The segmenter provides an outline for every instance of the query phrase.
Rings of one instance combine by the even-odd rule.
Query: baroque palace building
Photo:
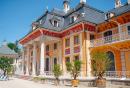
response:
[[[30,74],[35,75],[43,75],[52,71],[54,64],[60,64],[62,70],[64,75],[66,72],[66,64],[67,62],[71,62],[75,59],[83,61],[83,63],[81,75],[90,77],[91,75],[90,70],[91,72],[90,61],[91,57],[91,53],[96,50],[100,50],[111,54],[111,59],[115,61],[111,64],[114,66],[110,68],[109,71],[130,71],[130,0],[126,3],[122,5],[120,0],[115,0],[115,8],[106,12],[101,11],[90,6],[86,4],[86,0],[80,0],[80,3],[71,9],[69,8],[70,2],[66,0],[63,3],[64,10],[60,10],[55,8],[50,12],[48,10],[34,22],[31,25],[31,31],[18,42],[23,45],[22,64],[22,73],[28,75]]]

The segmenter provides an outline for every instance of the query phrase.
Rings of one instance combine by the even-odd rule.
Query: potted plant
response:
[[[45,84],[45,79],[47,78],[40,78],[42,84]]]
[[[110,57],[110,54],[108,54],[102,51],[96,51],[92,53],[91,56],[92,56],[91,61],[91,71],[94,76],[99,77],[95,79],[96,86],[101,87],[106,86],[106,80],[107,79],[103,78],[105,72],[111,67],[111,63],[114,61],[110,60],[112,59],[108,57]]]
[[[71,75],[75,78],[71,80],[72,84],[72,86],[77,87],[79,85],[79,81],[80,80],[76,79],[79,75],[81,70],[81,65],[84,63],[81,61],[77,60],[73,60],[73,63],[68,62],[67,64],[66,62],[67,67],[67,71],[71,72]]]
[[[54,75],[56,79],[54,82],[55,85],[57,86],[58,85],[60,80],[59,81],[59,77],[62,73],[62,70],[60,70],[60,65],[59,64],[55,64],[53,70]]]
[[[34,82],[38,82],[39,78],[40,77],[34,77]]]
[[[6,74],[10,77],[12,77],[12,74]]]

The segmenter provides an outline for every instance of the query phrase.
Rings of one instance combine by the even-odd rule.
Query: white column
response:
[[[24,65],[25,61],[25,47],[22,47],[23,52],[22,55],[22,74],[24,74],[24,67],[25,63]]]
[[[60,41],[59,45],[60,43],[60,59],[59,57],[60,63],[59,62],[60,65],[60,69],[62,69],[62,41]]]
[[[44,59],[45,55],[44,57],[45,49],[44,51],[45,45],[45,39],[42,35],[41,37],[41,57],[40,64],[41,62],[40,66],[41,64],[40,71],[40,75],[43,75],[44,73],[44,61],[45,57]]]
[[[27,63],[26,70],[26,74],[29,75],[29,69],[30,57],[30,46],[28,44],[27,49]]]
[[[89,33],[87,33],[87,73],[88,77],[91,77],[91,62],[90,64],[91,60],[90,62],[90,57],[89,44],[90,42]]]
[[[37,46],[36,42],[35,41],[33,44],[33,66],[32,71],[32,75],[36,75],[36,68],[35,70],[36,66],[36,61],[37,51],[36,53],[37,49],[36,45]]]

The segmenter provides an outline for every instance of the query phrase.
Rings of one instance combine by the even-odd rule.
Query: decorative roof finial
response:
[[[46,7],[47,9],[48,12],[48,6]]]
[[[35,17],[35,21],[36,23],[36,19]]]
[[[6,45],[6,37],[4,41],[3,40],[3,45]]]
[[[40,26],[42,23],[41,24],[42,20],[40,20],[40,21]]]
[[[34,23],[34,20],[33,21]]]
[[[82,13],[83,17],[82,15],[83,19],[85,16],[84,17],[85,13]]]

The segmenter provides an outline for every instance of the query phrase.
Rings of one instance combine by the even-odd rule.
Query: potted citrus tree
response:
[[[42,84],[45,84],[45,79],[47,78],[40,78]]]
[[[56,79],[54,82],[55,85],[57,86],[59,84],[60,80],[59,81],[59,76],[61,76],[62,72],[62,70],[60,70],[60,65],[59,64],[55,64],[52,72],[53,72]]]
[[[40,77],[34,77],[34,82],[38,82],[39,78]]]
[[[81,64],[82,66],[83,62],[78,60],[73,60],[73,63],[68,62],[67,64],[66,62],[67,67],[67,71],[71,72],[69,73],[75,78],[71,80],[72,84],[72,86],[77,87],[79,84],[79,80],[77,78],[80,74],[81,68]]]
[[[110,56],[111,55],[102,51],[96,51],[92,53],[91,56],[92,56],[91,61],[91,71],[94,76],[99,77],[95,79],[96,86],[101,87],[106,86],[106,79],[104,78],[103,77],[106,71],[111,67],[111,63],[114,62],[110,59],[112,58],[109,58]]]

